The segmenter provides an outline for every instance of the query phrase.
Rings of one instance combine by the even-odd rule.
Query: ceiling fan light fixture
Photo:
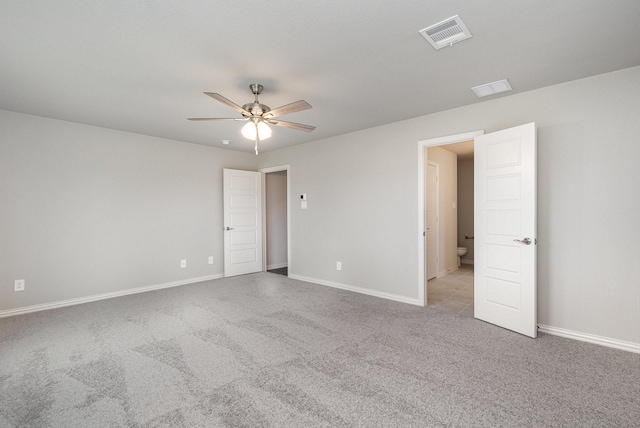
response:
[[[242,135],[249,140],[256,140],[256,133],[259,140],[261,141],[270,138],[272,134],[272,130],[267,124],[262,121],[257,122],[257,124],[251,121],[244,125],[241,131]]]

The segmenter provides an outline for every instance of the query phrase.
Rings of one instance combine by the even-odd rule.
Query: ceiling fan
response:
[[[243,116],[239,118],[188,118],[188,120],[195,121],[220,120],[248,121],[241,130],[243,136],[248,139],[255,141],[255,148],[256,156],[258,153],[258,142],[271,137],[271,130],[267,124],[308,132],[314,131],[315,127],[308,125],[275,119],[278,117],[288,114],[312,108],[306,101],[300,100],[271,110],[269,106],[260,103],[258,97],[264,87],[260,84],[252,84],[248,86],[255,97],[254,102],[245,104],[241,107],[218,93],[205,92],[203,93],[230,107],[240,113]]]

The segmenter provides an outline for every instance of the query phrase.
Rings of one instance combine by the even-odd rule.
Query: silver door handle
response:
[[[515,242],[519,242],[523,243],[527,245],[530,245],[532,241],[531,240],[531,239],[527,237],[521,240],[517,239],[512,240]]]
[[[234,230],[234,228],[230,227],[225,227],[224,230],[227,231]]]

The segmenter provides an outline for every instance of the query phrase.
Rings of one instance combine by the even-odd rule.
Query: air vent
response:
[[[444,47],[451,46],[452,44],[472,37],[472,35],[466,26],[458,15],[455,16],[421,30],[418,32],[436,49],[440,49]]]
[[[476,94],[478,97],[482,97],[496,94],[512,90],[511,86],[507,79],[504,79],[499,81],[477,86],[471,88]]]

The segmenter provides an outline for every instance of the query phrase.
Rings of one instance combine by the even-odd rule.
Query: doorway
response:
[[[473,316],[474,305],[473,250],[474,205],[473,158],[474,144],[472,140],[464,142],[425,148],[425,161],[427,165],[425,188],[426,236],[426,282],[427,306],[466,316]],[[434,265],[430,260],[435,257],[440,263]],[[434,196],[434,188],[439,195]],[[434,164],[439,168],[434,171]]]
[[[289,165],[260,169],[263,174],[264,187],[263,231],[264,241],[264,270],[271,273],[287,276],[290,272],[289,255],[289,235]]]
[[[421,237],[418,241],[418,254],[419,258],[418,269],[418,299],[425,307],[427,304],[427,276],[433,276],[427,271],[426,260],[426,203],[425,199],[426,193],[426,181],[427,149],[430,147],[434,147],[463,142],[473,140],[476,136],[483,135],[485,131],[475,131],[466,133],[442,137],[421,141],[418,144],[418,198],[419,203],[418,230],[422,231]],[[441,267],[440,272],[447,270]],[[457,254],[455,259],[457,262]]]

